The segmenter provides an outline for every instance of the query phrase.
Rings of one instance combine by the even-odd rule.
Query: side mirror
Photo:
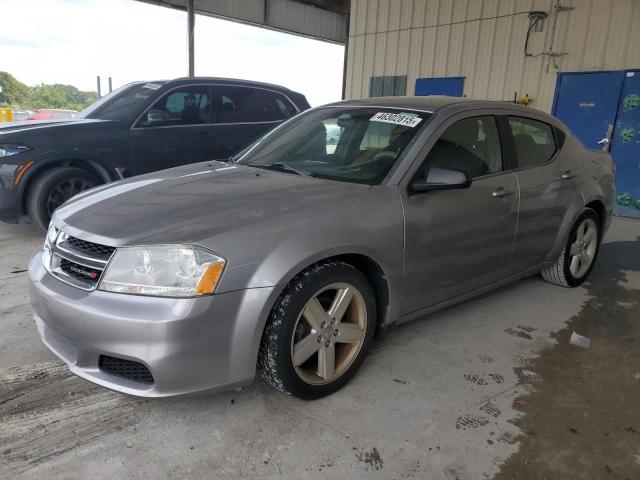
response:
[[[170,120],[169,116],[166,111],[157,109],[150,109],[146,115],[146,119],[145,124],[148,125],[156,124]]]
[[[467,188],[471,185],[471,181],[465,172],[457,170],[434,167],[429,169],[428,175],[426,179],[422,178],[418,179],[411,183],[411,190],[416,193],[421,192],[425,192],[435,190],[462,189]]]

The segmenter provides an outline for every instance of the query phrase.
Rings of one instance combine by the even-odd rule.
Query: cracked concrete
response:
[[[616,411],[637,399],[640,380],[621,367],[614,377],[612,360],[636,367],[638,359],[638,341],[629,315],[637,310],[640,293],[640,222],[615,218],[591,282],[583,288],[568,289],[552,286],[534,277],[400,327],[375,344],[361,371],[343,391],[316,402],[304,402],[276,392],[259,380],[244,391],[154,400],[139,399],[114,393],[72,376],[38,339],[27,301],[24,269],[30,254],[41,242],[41,234],[28,225],[0,225],[0,414],[0,478],[285,478],[450,479],[513,478],[615,478],[634,478],[640,448],[636,408],[624,430]],[[597,408],[584,406],[599,389],[580,388],[580,371],[588,372],[591,384],[617,389],[615,403],[597,403]],[[568,328],[593,339],[588,350],[568,345]],[[607,443],[594,461],[583,451]],[[576,470],[571,460],[588,467],[597,460],[597,470]],[[563,424],[558,415],[569,412],[576,415]],[[604,431],[612,432],[615,442],[605,443]],[[607,420],[613,427],[601,431],[599,422]],[[578,417],[588,412],[590,428]],[[562,455],[554,455],[559,441],[563,443]],[[600,314],[581,316],[596,308]],[[608,320],[614,330],[600,327]],[[545,464],[556,468],[539,470]]]

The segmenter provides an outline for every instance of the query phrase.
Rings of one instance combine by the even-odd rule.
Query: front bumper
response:
[[[89,292],[72,287],[54,277],[45,270],[39,252],[34,255],[29,266],[29,286],[36,324],[42,340],[53,353],[66,362],[72,372],[88,380],[119,392],[146,397],[168,396],[213,389],[223,390],[246,385],[253,380],[261,336],[275,293],[273,288],[257,288],[192,299],[147,297],[96,291]],[[106,356],[137,362],[147,367],[153,376],[153,383],[147,384],[101,370],[100,356]]]
[[[14,165],[8,165],[0,164],[0,221],[11,223],[17,223],[21,213],[18,191],[14,184],[15,178],[15,172],[18,166]]]

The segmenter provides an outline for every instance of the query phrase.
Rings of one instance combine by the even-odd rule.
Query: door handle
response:
[[[497,188],[493,193],[492,191],[492,197],[497,198],[501,198],[506,196],[515,194],[515,189],[514,189],[510,187],[504,187],[502,186]]]
[[[570,170],[568,170],[566,171],[561,173],[561,179],[564,180],[568,180],[578,176],[578,173],[574,171]]]
[[[602,151],[606,152],[610,152],[612,134],[613,132],[613,124],[609,124],[607,129],[606,136],[606,137],[597,142],[598,145],[602,145]]]

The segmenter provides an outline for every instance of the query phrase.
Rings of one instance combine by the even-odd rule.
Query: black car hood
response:
[[[107,122],[106,120],[92,119],[77,118],[75,119],[51,120],[37,120],[13,122],[0,124],[0,140],[4,134],[8,134],[28,132],[45,129],[58,128],[67,128],[73,126],[77,127]]]

